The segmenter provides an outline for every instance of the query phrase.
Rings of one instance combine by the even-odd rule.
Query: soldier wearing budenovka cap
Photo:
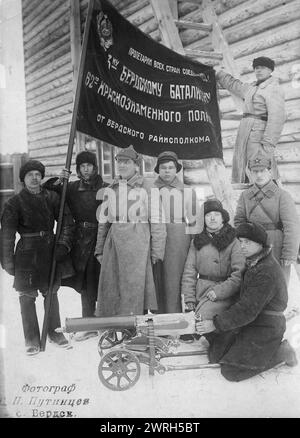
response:
[[[166,226],[159,220],[160,216],[159,205],[155,209],[151,204],[151,185],[139,173],[138,167],[142,158],[131,146],[120,150],[116,156],[118,175],[104,193],[104,198],[108,198],[101,206],[99,218],[97,241],[95,249],[95,256],[102,265],[99,280],[97,307],[96,312],[97,316],[103,316],[141,314],[148,309],[157,311],[157,301],[151,262],[155,264],[164,258],[166,235]]]
[[[59,215],[60,200],[58,194],[42,187],[41,182],[45,174],[45,166],[38,160],[29,160],[20,169],[19,177],[24,187],[18,194],[9,199],[5,205],[1,219],[1,266],[11,275],[15,277],[13,286],[19,293],[19,297],[27,355],[34,355],[40,352],[40,331],[36,311],[35,302],[39,290],[44,297],[48,292],[50,271],[54,241],[53,226]],[[48,324],[48,334],[50,341],[61,347],[69,347],[68,342],[62,333],[56,333],[55,328],[60,327],[59,306],[57,294],[62,274],[67,274],[60,263],[58,263]],[[62,228],[55,254],[57,262],[63,262],[72,246],[73,221],[70,213],[66,205],[64,212]],[[16,232],[21,237],[15,248]],[[68,275],[72,274],[74,270],[69,270]]]
[[[272,178],[271,171],[271,161],[263,154],[259,153],[253,159],[248,162],[248,165],[254,184],[250,187],[241,193],[237,205],[234,221],[235,227],[245,221],[254,221],[262,225],[265,229],[268,235],[269,242],[272,246],[274,256],[281,265],[288,283],[290,272],[290,264],[296,262],[300,239],[300,225],[295,205],[293,200],[289,193],[278,186]]]
[[[240,123],[236,139],[233,159],[232,174],[232,182],[237,183],[242,182],[246,182],[249,177],[246,166],[249,159],[252,159],[259,151],[265,156],[271,159],[272,163],[272,175],[274,179],[278,179],[279,175],[275,159],[274,152],[284,125],[285,120],[284,97],[283,93],[276,78],[272,76],[275,65],[274,61],[267,57],[262,56],[254,59],[252,65],[256,78],[256,82],[252,83],[244,83],[225,72],[221,70],[216,72],[216,77],[221,86],[227,89],[232,93],[243,99],[243,117]]]

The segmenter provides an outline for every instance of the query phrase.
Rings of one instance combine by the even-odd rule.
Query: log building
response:
[[[25,67],[28,141],[29,156],[42,161],[48,167],[48,176],[55,175],[64,167],[69,134],[75,85],[79,62],[80,49],[87,10],[88,0],[22,0],[22,7]],[[236,71],[243,81],[253,81],[252,58],[259,56],[269,56],[275,60],[276,66],[274,73],[280,79],[281,85],[285,93],[287,118],[277,151],[280,175],[284,188],[290,192],[296,203],[300,215],[300,0],[213,0],[212,3],[235,61]],[[161,34],[150,0],[111,0],[112,4],[133,24],[157,41],[161,43]],[[235,109],[233,99],[227,91],[220,89],[220,102],[223,149],[225,166],[230,181],[233,150],[239,120],[232,120],[231,114]],[[104,179],[108,180],[114,176],[114,147],[78,133],[74,153],[85,147],[96,150],[99,162],[99,167]],[[200,29],[179,28],[180,37],[185,49],[198,50],[210,50],[212,44],[210,36]],[[202,22],[201,0],[182,1],[170,0],[175,16],[180,20],[195,22]],[[211,190],[205,169],[200,161],[184,161],[184,181],[189,184],[203,187],[208,195]],[[155,158],[145,157],[142,172],[151,175]]]

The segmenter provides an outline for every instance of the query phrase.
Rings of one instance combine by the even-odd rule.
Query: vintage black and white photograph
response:
[[[199,432],[202,418],[300,418],[300,0],[0,0],[0,419],[98,419],[98,432],[135,434],[139,432]]]

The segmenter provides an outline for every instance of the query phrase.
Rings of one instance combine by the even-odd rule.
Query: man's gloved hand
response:
[[[262,147],[265,152],[269,157],[273,155],[275,148],[275,147],[269,144],[264,143],[263,142]]]
[[[209,290],[206,295],[209,300],[212,301],[216,301],[217,299],[217,298],[216,294],[214,290]]]
[[[191,302],[187,302],[186,304],[185,302],[185,309],[184,309],[186,313],[189,312],[194,311],[195,309],[195,303]]]
[[[66,246],[62,244],[58,244],[56,247],[55,252],[55,258],[57,262],[62,262],[66,257],[69,251],[67,247]]]
[[[60,182],[63,182],[64,179],[70,180],[69,179],[72,172],[67,170],[68,169],[62,169],[59,175],[59,178]]]

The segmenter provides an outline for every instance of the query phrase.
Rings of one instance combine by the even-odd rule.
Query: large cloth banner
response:
[[[217,99],[215,74],[213,68],[187,58],[154,41],[126,20],[105,0],[95,0],[89,29],[86,53],[82,55],[84,64],[76,126],[76,130],[122,148],[127,147],[132,144],[137,152],[155,157],[164,150],[171,150],[177,153],[180,159],[199,159],[216,157],[222,158],[221,132]]]

